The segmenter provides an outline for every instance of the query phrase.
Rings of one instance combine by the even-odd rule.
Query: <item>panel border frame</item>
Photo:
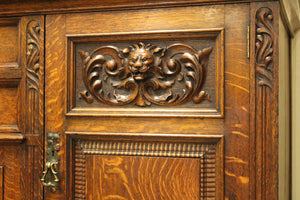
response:
[[[75,164],[76,166],[75,159],[82,161],[78,165],[82,166],[85,163],[82,164],[85,154],[83,151],[76,149],[76,142],[81,140],[86,141],[124,142],[134,143],[137,142],[162,143],[166,143],[201,144],[210,144],[215,145],[216,149],[216,183],[215,198],[219,200],[224,200],[224,135],[214,135],[180,134],[164,134],[156,133],[158,134],[148,133],[114,133],[92,132],[84,132],[66,131],[65,133],[68,141],[67,148],[70,149],[69,154],[67,162],[67,168],[69,172],[67,175],[69,183],[69,192],[68,193],[71,199],[75,198]],[[173,156],[162,154],[157,157],[161,157],[194,158],[201,158],[199,157],[189,157],[178,155]],[[84,192],[79,192],[76,197],[76,198],[84,200],[86,195],[82,193]],[[111,154],[98,154],[96,151],[95,155],[125,156],[127,155]],[[85,191],[81,188],[85,186],[79,186],[77,189]],[[81,181],[79,182],[86,181],[81,178],[77,180]],[[128,156],[144,156],[142,155],[134,155],[134,154]],[[81,151],[80,155],[75,153],[78,151]],[[145,157],[154,157],[149,155],[145,155]],[[83,170],[82,173],[86,173]],[[78,198],[81,196],[82,194],[82,198]]]
[[[225,44],[224,40],[225,38],[224,34],[225,32],[224,28],[211,28],[209,29],[194,29],[172,30],[147,31],[135,32],[118,32],[95,34],[66,34],[67,51],[66,76],[67,83],[66,88],[67,88],[66,101],[66,116],[74,117],[77,116],[91,116],[95,117],[99,116],[124,117],[189,117],[212,118],[224,118],[224,61],[225,51],[224,53]],[[161,108],[156,108],[152,109],[148,108],[75,108],[75,64],[74,47],[76,42],[99,42],[101,37],[106,41],[124,41],[126,40],[131,41],[137,39],[155,39],[174,38],[178,39],[185,38],[215,38],[215,46],[221,51],[216,51],[216,71],[215,79],[216,101],[216,109],[200,108],[201,109],[188,108],[176,108],[168,110]],[[169,36],[169,34],[174,34],[174,36]],[[118,37],[118,39],[114,39],[114,37]]]

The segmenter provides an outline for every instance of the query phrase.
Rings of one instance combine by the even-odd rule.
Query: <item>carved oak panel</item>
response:
[[[73,194],[75,199],[108,199],[113,197],[119,199],[132,199],[132,197],[143,199],[222,199],[223,158],[222,157],[223,141],[221,136],[196,136],[170,135],[157,136],[144,134],[144,136],[120,134],[111,135],[105,134],[101,134],[88,139],[86,136],[72,139],[73,146],[74,178],[72,181],[75,189]],[[82,133],[75,133],[79,135]]]
[[[223,117],[223,29],[217,30],[197,30],[151,33],[110,34],[99,36],[69,36],[68,51],[69,64],[68,76],[69,88],[68,95],[70,104],[68,106],[69,115],[138,115],[163,116],[167,115],[194,116],[208,116]]]

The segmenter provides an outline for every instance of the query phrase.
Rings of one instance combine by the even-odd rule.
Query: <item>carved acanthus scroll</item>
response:
[[[105,104],[114,105],[123,105],[132,103],[138,106],[150,106],[152,103],[161,106],[170,106],[183,104],[190,101],[198,103],[205,99],[210,101],[210,96],[203,88],[206,76],[209,56],[213,48],[208,48],[198,51],[188,45],[177,43],[164,48],[159,47],[149,44],[140,43],[127,47],[129,48],[120,49],[114,46],[102,46],[93,51],[90,56],[88,52],[78,51],[82,59],[83,66],[82,70],[83,78],[87,90],[81,92],[81,97],[88,103],[92,103],[94,98]]]
[[[258,10],[256,17],[256,66],[257,78],[259,81],[259,85],[263,85],[272,88],[273,74],[272,75],[273,65],[273,20],[272,11],[268,8],[262,8]]]
[[[277,185],[277,183],[270,184],[274,180],[271,174],[272,169],[277,174],[276,165],[267,159],[268,155],[276,156],[278,150],[275,143],[273,143],[272,138],[278,138],[276,131],[277,124],[276,119],[278,115],[277,110],[277,87],[276,83],[277,79],[276,75],[277,71],[276,66],[274,64],[274,49],[278,48],[274,45],[274,29],[275,29],[272,10],[270,8],[262,7],[257,10],[256,15],[255,33],[256,35],[255,47],[256,45],[255,54],[256,88],[256,98],[255,102],[256,106],[256,117],[255,115],[256,122],[255,126],[256,130],[256,156],[256,191],[261,199],[276,199],[270,196],[267,191],[272,191],[267,188],[271,185]],[[273,194],[277,194],[275,190]],[[271,150],[273,147],[275,151]]]
[[[39,81],[40,57],[40,27],[37,21],[31,21],[27,26],[27,46],[26,53],[27,69],[26,67],[27,73],[27,77],[28,77],[34,82],[36,87],[37,87]]]

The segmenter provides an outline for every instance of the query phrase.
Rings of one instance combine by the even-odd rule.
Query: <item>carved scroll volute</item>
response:
[[[208,93],[202,89],[206,76],[208,61],[212,48],[208,48],[198,51],[188,45],[179,43],[171,45],[166,48],[161,48],[150,44],[138,43],[124,49],[120,49],[114,46],[103,46],[93,51],[90,56],[88,52],[79,51],[82,61],[82,72],[83,80],[87,89],[81,93],[81,97],[88,103],[92,103],[94,99],[106,104],[113,105],[123,105],[132,103],[138,106],[149,106],[152,104],[163,106],[171,106],[183,104],[190,101],[198,103],[205,99],[210,101],[210,97]]]

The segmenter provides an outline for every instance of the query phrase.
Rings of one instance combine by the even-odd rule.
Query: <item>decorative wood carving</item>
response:
[[[39,64],[40,58],[40,27],[37,21],[32,21],[28,23],[27,28],[27,44],[26,61],[27,66],[26,71],[27,69],[27,77],[31,79],[36,85],[38,85],[39,79],[40,74],[39,76],[40,62]]]
[[[26,30],[26,42],[23,47],[26,51],[26,60],[24,59],[26,78],[25,86],[26,98],[24,105],[25,132],[27,153],[26,158],[26,173],[30,175],[26,180],[26,199],[39,199],[43,198],[43,188],[41,184],[35,184],[37,179],[38,181],[42,175],[41,173],[43,168],[43,147],[44,118],[44,65],[43,61],[44,41],[44,30],[43,23],[44,19],[41,15],[34,18],[29,17],[24,19]],[[35,174],[31,171],[40,172]],[[39,161],[37,165],[36,161]]]
[[[266,86],[270,88],[274,87],[272,83],[273,79],[273,18],[272,11],[268,8],[262,8],[257,11],[256,18],[256,71],[258,83],[261,86]]]
[[[257,199],[274,199],[274,196],[267,194],[267,191],[271,191],[273,187],[276,187],[273,181],[275,176],[272,173],[273,170],[277,175],[276,165],[273,164],[269,157],[269,156],[273,157],[278,155],[270,149],[275,148],[277,152],[276,142],[272,139],[276,136],[277,116],[277,96],[276,98],[277,88],[273,86],[276,82],[276,75],[274,63],[274,28],[273,13],[270,8],[262,7],[257,10],[256,14],[255,35],[256,39],[255,44],[255,59],[256,81],[256,117],[255,115],[256,123],[256,174],[257,178],[256,182],[257,186],[256,190]],[[276,191],[273,192],[275,195]]]
[[[39,111],[40,102],[39,95],[43,95],[43,88],[40,88],[40,81],[41,77],[40,68],[40,44],[41,40],[40,31],[40,24],[36,21],[30,21],[27,25],[27,29],[26,34],[27,38],[26,43],[26,70],[27,80],[26,78],[27,84],[27,103],[28,107],[27,112],[27,118],[28,122],[27,125],[28,129],[27,134],[39,134],[38,130],[40,125],[39,119],[40,112]]]
[[[132,103],[138,106],[150,106],[152,103],[161,106],[172,106],[186,103],[192,100],[195,103],[199,103],[205,99],[210,101],[209,95],[202,87],[205,81],[209,55],[213,48],[207,48],[197,51],[189,45],[178,43],[169,46],[165,48],[158,47],[150,44],[145,45],[142,41],[138,44],[134,44],[128,48],[120,49],[114,46],[103,46],[96,49],[89,56],[88,52],[78,51],[82,59],[83,66],[82,70],[83,78],[87,90],[81,92],[82,98],[88,103],[92,103],[94,98],[105,104],[114,105],[123,105]],[[109,85],[113,87],[113,91],[105,88]],[[177,83],[176,87],[173,86]]]
[[[74,190],[75,192],[74,198],[80,200],[84,200],[85,198],[85,187],[86,182],[85,175],[86,171],[85,164],[85,155],[83,151],[81,151],[81,149],[80,145],[76,145],[75,148],[75,168],[74,172],[75,176],[74,178],[75,186]]]
[[[134,141],[106,140],[102,141],[98,140],[75,140],[74,171],[74,178],[75,198],[83,200],[86,198],[86,156],[89,155],[122,156],[163,157],[200,159],[200,193],[200,199],[205,199],[209,198],[213,199],[216,198],[217,180],[217,176],[220,175],[219,170],[221,169],[217,169],[218,164],[221,154],[217,153],[218,143],[199,143],[188,141],[190,142],[171,142],[166,140],[162,141],[153,142],[145,140],[146,141]]]

